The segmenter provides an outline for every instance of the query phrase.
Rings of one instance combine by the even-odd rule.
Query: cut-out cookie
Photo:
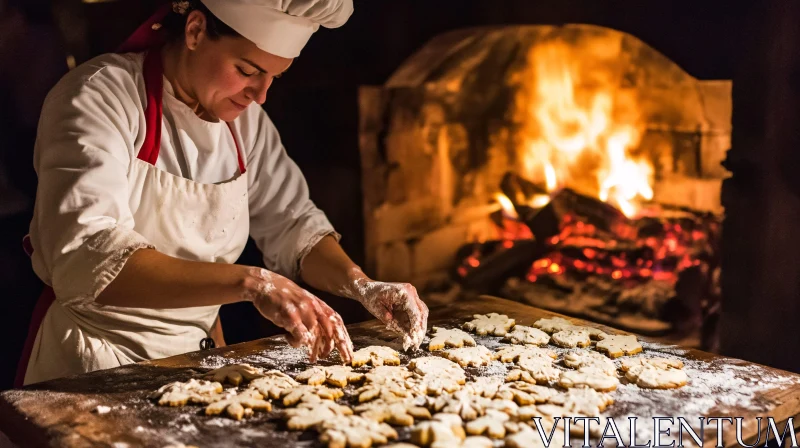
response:
[[[551,334],[567,329],[571,328],[575,326],[573,323],[568,320],[558,317],[554,317],[552,318],[543,318],[536,321],[533,326],[541,330],[546,333]]]
[[[466,433],[472,435],[486,435],[491,438],[496,439],[501,439],[505,437],[506,433],[506,424],[510,421],[510,417],[505,413],[491,409],[486,411],[485,415],[469,422],[465,425]]]
[[[418,423],[412,428],[411,437],[411,441],[416,445],[425,447],[432,446],[440,447],[459,446],[466,437],[461,418],[455,414],[440,413],[433,416],[432,420]]]
[[[252,380],[248,387],[252,389],[256,390],[264,396],[273,399],[278,399],[300,385],[299,383],[284,373],[277,370],[271,370],[264,373],[263,377]]]
[[[491,399],[495,397],[499,389],[505,382],[503,377],[478,377],[471,381],[465,384],[464,389],[473,395],[480,396]]]
[[[516,365],[521,369],[531,374],[535,379],[537,383],[544,383],[554,381],[559,378],[561,371],[553,366],[551,361],[538,357],[526,357],[528,356],[518,358]]]
[[[355,392],[358,396],[358,401],[361,403],[368,402],[377,399],[390,402],[397,401],[413,396],[417,388],[417,384],[410,380],[395,380],[393,381],[387,381],[380,383],[369,383],[355,390]]]
[[[560,393],[556,394],[548,400],[549,403],[563,407],[566,411],[576,413],[580,415],[596,416],[614,402],[609,394],[598,392],[590,388],[573,388],[564,393]]]
[[[525,425],[520,425],[520,431],[505,438],[504,443],[506,448],[535,448],[560,447],[564,445],[563,428],[559,427],[554,431],[549,446],[544,442],[536,429]],[[548,424],[543,418],[545,437],[550,437],[548,430],[552,429],[552,423]]]
[[[598,351],[606,353],[610,358],[615,358],[627,355],[628,356],[642,352],[642,347],[635,335],[609,335],[597,343],[596,348]]]
[[[441,350],[447,347],[452,348],[459,348],[467,346],[476,346],[475,340],[467,333],[458,329],[447,329],[433,326],[434,333],[428,346],[429,351]]]
[[[315,366],[297,375],[295,379],[300,382],[310,385],[320,385],[325,383],[332,386],[343,388],[348,384],[359,383],[365,379],[365,375],[357,372],[353,372],[352,368],[348,366]]]
[[[431,396],[438,396],[447,393],[453,393],[460,390],[462,387],[463,382],[459,382],[458,379],[442,376],[429,375],[421,378],[418,382],[415,389],[415,393]]]
[[[476,333],[480,335],[484,335],[505,336],[510,329],[515,326],[515,320],[508,317],[507,315],[495,313],[490,313],[486,315],[473,315],[474,319],[462,325],[462,328]]]
[[[539,329],[527,326],[516,325],[511,332],[507,333],[503,340],[515,344],[528,345],[543,346],[548,344],[550,340],[550,336],[546,333]]]
[[[649,365],[656,368],[665,369],[681,369],[685,366],[682,361],[676,359],[658,358],[635,358],[631,359],[623,359],[620,367],[623,372],[627,372],[631,368],[635,366]]]
[[[507,346],[499,348],[494,354],[492,358],[508,363],[515,362],[522,357],[541,358],[551,361],[555,359],[558,355],[553,351],[548,349],[532,346],[523,346],[516,345],[512,346]]]
[[[596,352],[588,351],[577,351],[566,354],[564,358],[564,364],[570,368],[579,369],[583,367],[589,367],[596,368],[611,376],[615,376],[617,370],[615,364],[607,357]]]
[[[305,430],[338,416],[350,415],[354,412],[347,406],[340,405],[330,400],[321,400],[314,402],[303,402],[294,408],[284,410],[282,415],[287,421],[287,425],[288,429],[296,431]]]
[[[506,399],[495,398],[491,400],[485,406],[485,410],[492,409],[503,412],[507,414],[512,417],[516,417],[519,407],[514,401]]]
[[[415,419],[420,420],[429,420],[431,416],[430,412],[426,408],[416,405],[412,399],[407,399],[400,401],[390,402],[379,400],[360,405],[354,408],[355,412],[363,417],[371,419],[380,422],[385,422],[393,425],[404,426],[410,426],[414,424]]]
[[[408,367],[411,371],[417,374],[426,377],[446,378],[460,385],[464,384],[466,380],[465,374],[462,368],[457,364],[452,361],[439,357],[421,357],[410,360]]]
[[[682,369],[672,368],[659,368],[652,365],[644,364],[645,365],[632,366],[628,369],[625,375],[628,380],[643,388],[656,389],[670,389],[682,387],[686,385],[688,381],[688,376]]]
[[[563,330],[562,330],[553,334],[552,339],[553,344],[564,348],[587,347],[592,343],[588,332],[584,330],[577,330],[572,328]]]
[[[591,339],[594,340],[601,340],[607,338],[608,334],[596,328],[587,326],[575,326],[571,329],[578,330],[582,330],[588,332]]]
[[[202,380],[191,379],[186,382],[174,382],[161,387],[155,392],[151,394],[151,398],[158,398],[158,404],[162,406],[183,406],[188,403],[199,404],[208,404],[223,398],[223,389],[221,383]]]
[[[344,393],[341,389],[335,388],[329,388],[325,386],[318,386],[300,385],[287,392],[283,399],[283,405],[287,407],[293,406],[302,401],[305,402],[314,402],[320,399],[325,400],[335,400],[341,397]]]
[[[560,393],[555,389],[548,387],[532,384],[522,381],[517,381],[504,384],[498,391],[496,397],[502,399],[512,400],[516,403],[523,406],[533,404],[547,402]]]
[[[352,365],[353,367],[357,367],[365,365],[380,366],[384,365],[395,366],[400,365],[399,354],[394,350],[385,346],[369,346],[358,350],[353,354]]]
[[[208,372],[203,375],[204,379],[221,383],[225,383],[226,382],[235,386],[239,386],[243,381],[247,382],[264,376],[264,370],[247,364],[232,364]]]
[[[484,414],[484,409],[490,400],[487,398],[476,396],[462,390],[450,395],[443,395],[430,402],[430,406],[433,411],[450,414],[456,414],[464,421],[468,421],[473,420]]]
[[[601,392],[608,392],[616,389],[620,381],[614,376],[610,376],[606,374],[601,370],[589,367],[584,367],[580,369],[562,372],[558,384],[565,388],[584,387],[588,387]]]
[[[492,361],[493,357],[492,352],[484,346],[478,345],[480,346],[451,349],[445,351],[444,354],[448,359],[457,363],[462,367],[473,366],[475,367],[488,365]]]
[[[264,396],[255,390],[251,389],[247,389],[237,394],[232,395],[221,400],[208,405],[205,410],[205,415],[218,415],[224,412],[230,417],[236,420],[241,420],[244,416],[248,416],[252,415],[254,411],[262,411],[267,412],[272,410],[271,404],[264,400]]]
[[[388,382],[396,382],[405,380],[413,376],[413,373],[403,366],[379,366],[373,368],[368,372],[365,375],[367,383],[378,384],[382,384]]]
[[[398,434],[392,427],[385,423],[381,423],[355,415],[339,416],[323,422],[317,427],[321,434],[319,440],[330,447],[342,448],[347,447],[359,447],[368,448],[374,445],[381,445],[398,438]]]

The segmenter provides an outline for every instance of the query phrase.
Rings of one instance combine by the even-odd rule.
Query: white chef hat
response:
[[[297,57],[314,32],[321,26],[328,28],[336,28],[343,25],[353,12],[353,0],[200,0],[214,15],[244,37],[255,43],[261,50],[286,58]]]

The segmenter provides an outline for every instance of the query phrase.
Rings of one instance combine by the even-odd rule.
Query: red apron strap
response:
[[[243,158],[242,151],[235,133],[234,130],[233,123],[227,122],[228,127],[230,131],[235,144],[236,149],[237,153],[237,160],[240,172],[243,175],[246,171],[246,167]]]
[[[162,108],[163,86],[163,72],[160,49],[156,48],[148,52],[145,58],[143,67],[147,104],[145,112],[145,120],[146,132],[144,142],[137,156],[138,159],[154,165],[158,159],[160,150],[163,107]]]
[[[144,143],[137,156],[141,160],[153,165],[157,162],[160,151],[163,109],[163,71],[160,48],[156,48],[148,52],[145,58],[143,67],[147,104],[145,112],[146,133]],[[226,123],[230,131],[236,147],[238,164],[240,173],[244,174],[246,169],[241,149],[232,124]]]
[[[18,388],[23,386],[25,376],[36,338],[39,328],[45,317],[48,310],[55,299],[55,293],[51,287],[45,286],[34,308],[23,350],[18,365],[14,383],[14,387]]]

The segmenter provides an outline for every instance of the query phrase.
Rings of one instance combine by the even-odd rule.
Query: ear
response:
[[[207,37],[206,29],[207,25],[207,20],[205,15],[200,11],[194,10],[189,13],[186,21],[185,32],[185,41],[186,45],[189,50],[195,50],[200,43]]]

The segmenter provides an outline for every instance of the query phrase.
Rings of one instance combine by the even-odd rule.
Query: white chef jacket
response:
[[[33,247],[32,264],[37,275],[55,290],[56,304],[68,311],[74,309],[81,320],[91,320],[92,311],[105,308],[94,300],[116,276],[135,249],[153,247],[144,236],[136,232],[131,206],[138,203],[137,191],[128,181],[129,169],[144,141],[146,96],[142,69],[144,53],[102,55],[70,71],[48,95],[43,108],[34,155],[34,165],[39,177],[39,185],[30,233]],[[301,259],[326,235],[338,237],[327,218],[309,199],[307,184],[295,163],[289,158],[274,126],[260,106],[252,104],[233,123],[246,164],[250,233],[263,253],[266,268],[293,279],[298,278]],[[228,126],[222,122],[212,123],[201,119],[176,97],[165,79],[164,88],[161,150],[155,168],[199,183],[214,184],[228,181],[238,175],[237,152]],[[131,329],[123,308],[115,307],[118,322],[104,319],[102,331],[110,337],[123,336]],[[155,354],[126,352],[121,363],[142,361]],[[156,356],[175,354],[167,348]],[[136,319],[137,309],[130,309],[132,319]],[[83,370],[92,370],[91,364],[84,364]]]

